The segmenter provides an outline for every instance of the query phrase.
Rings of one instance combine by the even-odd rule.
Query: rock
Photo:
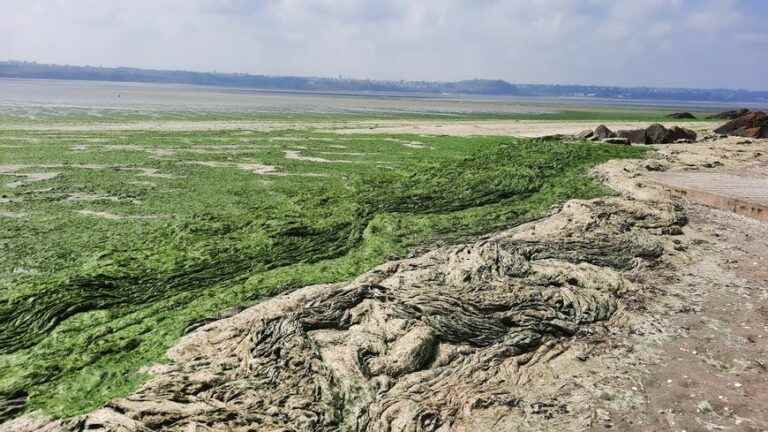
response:
[[[692,142],[697,139],[697,135],[695,131],[681,127],[675,126],[669,129],[660,124],[654,124],[645,129],[621,130],[616,133],[616,136],[627,139],[630,143],[641,144],[664,144],[673,143],[678,141],[683,142]]]
[[[693,141],[689,139],[683,138],[682,139],[678,139],[674,141],[674,143],[679,144],[692,143]]]
[[[743,116],[749,113],[750,109],[742,109],[722,112],[720,113],[708,116],[707,119],[715,119],[732,120]]]
[[[697,412],[701,414],[705,414],[710,413],[714,410],[712,406],[708,401],[704,400],[705,401],[700,401],[697,405]]]
[[[623,138],[627,139],[630,143],[641,144],[646,144],[646,129],[636,129],[632,130],[620,130],[616,132],[617,136]]]
[[[679,141],[692,142],[696,141],[697,137],[697,133],[695,131],[677,126],[673,126],[673,127],[669,129],[669,134],[668,138],[670,142],[675,142]]]
[[[585,130],[573,136],[577,139],[582,140],[587,140],[591,139],[594,135],[594,132],[591,130]]]
[[[660,162],[655,160],[650,160],[645,163],[644,168],[649,171],[654,171],[658,172],[665,171],[669,168],[668,167]]]
[[[687,140],[691,142],[696,140],[697,136],[696,132],[685,128],[674,126],[668,129],[660,124],[653,124],[646,129],[646,144],[664,144],[673,143],[679,140]]]
[[[594,132],[594,136],[595,136],[599,139],[613,138],[617,135],[607,127],[605,125],[601,125],[596,128]]]
[[[653,124],[646,129],[646,144],[659,144],[664,143],[667,138],[668,131],[663,125],[659,124]]]
[[[676,113],[670,114],[666,116],[667,118],[676,119],[696,119],[695,115],[694,115],[689,112],[678,112]]]
[[[716,129],[715,133],[731,135],[732,136],[740,136],[748,138],[768,138],[768,114],[761,112],[750,112],[735,119]]]
[[[602,144],[603,143],[609,144],[630,145],[630,141],[626,138],[618,137],[611,137],[613,138],[609,138],[601,139]]]

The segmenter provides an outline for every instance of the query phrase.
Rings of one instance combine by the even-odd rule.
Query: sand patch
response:
[[[78,210],[77,213],[86,216],[94,217],[111,220],[139,220],[160,219],[167,218],[170,216],[164,215],[120,215],[109,212],[88,210]]]
[[[49,180],[59,175],[61,173],[18,173],[19,170],[33,168],[58,169],[62,168],[96,170],[100,170],[113,169],[119,171],[138,171],[139,176],[170,179],[178,177],[174,175],[160,172],[160,170],[155,168],[141,167],[134,167],[123,165],[78,164],[44,164],[42,165],[0,165],[0,175],[12,175],[26,178],[20,184],[38,181]],[[19,185],[11,186],[8,183],[8,187],[15,187]]]
[[[178,152],[182,152],[200,154],[241,154],[252,153],[261,150],[275,148],[272,146],[194,146],[196,147],[181,149],[174,149]]]
[[[6,182],[6,187],[11,188],[16,188],[23,185],[31,183],[50,180],[60,175],[60,173],[56,172],[41,172],[37,173],[0,173],[4,175],[10,175],[18,177],[22,177],[22,179],[7,183]]]
[[[318,173],[291,173],[279,172],[276,167],[257,163],[238,163],[230,162],[208,161],[185,161],[180,163],[198,165],[216,168],[229,168],[238,169],[259,175],[280,176],[280,177],[289,176],[316,177],[328,177],[328,174]]]
[[[178,152],[174,149],[165,149],[161,148],[159,149],[147,149],[146,151],[152,155],[158,157],[175,156]]]
[[[126,167],[124,168],[122,167],[117,170],[124,171],[139,171],[139,176],[158,178],[163,178],[168,179],[175,178],[178,177],[171,174],[162,173],[157,169],[153,168],[137,167]]]
[[[2,210],[0,210],[0,218],[23,218],[27,216],[29,214],[25,213],[19,212],[14,212]]]
[[[129,184],[137,185],[138,186],[155,187],[158,185],[157,184],[153,182],[149,181],[130,181]]]
[[[325,151],[327,152],[320,152],[320,154],[329,155],[334,155],[353,156],[364,156],[368,155],[368,153],[354,152],[331,152]]]
[[[273,166],[254,163],[237,163],[229,162],[207,161],[187,161],[183,163],[219,168],[234,168],[262,175],[279,175],[276,168]]]
[[[420,149],[428,148],[425,143],[418,141],[409,140],[405,140],[393,138],[386,138],[385,141],[394,142],[398,143],[405,147],[411,148]]]
[[[287,142],[300,141],[333,141],[333,138],[321,137],[316,137],[294,136],[282,136],[280,137],[275,137],[269,138],[269,142],[276,141],[283,141]]]
[[[24,166],[22,165],[0,165],[0,174],[8,174],[13,173],[24,168]]]
[[[286,159],[304,161],[320,163],[353,163],[353,161],[345,160],[332,160],[316,157],[302,155],[301,151],[297,150],[284,150],[285,157]]]
[[[41,139],[39,138],[34,137],[18,136],[5,136],[1,139],[7,140],[20,141],[31,142],[36,143],[41,141]]]
[[[145,152],[157,157],[168,156],[172,156],[176,154],[176,150],[168,148],[160,148],[132,145],[129,144],[125,145],[102,145],[96,146],[90,145],[78,144],[70,147],[70,150],[79,152],[84,151],[128,151]]]

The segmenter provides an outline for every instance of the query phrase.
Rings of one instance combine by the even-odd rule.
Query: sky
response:
[[[63,64],[251,73],[256,74],[419,80],[502,79],[515,83],[544,83],[679,87],[768,89],[768,0],[0,0],[0,58]]]

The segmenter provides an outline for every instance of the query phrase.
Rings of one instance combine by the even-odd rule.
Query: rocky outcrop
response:
[[[674,143],[680,140],[695,141],[698,135],[692,130],[676,126],[669,128],[667,128],[660,124],[655,124],[650,126],[646,130],[646,144],[661,144]]]
[[[423,256],[386,263],[348,283],[307,287],[253,306],[231,317],[209,323],[186,336],[167,353],[172,363],[152,368],[153,378],[133,395],[110,402],[106,407],[84,416],[48,424],[36,423],[30,417],[17,420],[13,430],[120,431],[288,431],[398,431],[551,430],[553,416],[568,412],[568,430],[588,430],[593,414],[590,401],[577,387],[568,387],[573,396],[565,397],[563,376],[583,362],[585,353],[565,354],[570,343],[604,333],[609,325],[616,330],[627,320],[624,302],[640,289],[632,281],[631,273],[654,263],[665,251],[659,236],[679,229],[686,217],[669,202],[650,203],[619,198],[570,201],[550,217],[474,243],[440,248]]]
[[[761,112],[750,112],[735,119],[716,129],[714,133],[751,138],[768,138],[768,114]]]
[[[679,142],[694,142],[697,138],[697,133],[692,130],[676,126],[668,128],[660,124],[654,124],[645,129],[625,130],[617,131],[617,136],[628,139],[630,143],[640,144],[667,144]]]
[[[646,144],[646,129],[635,129],[631,130],[617,130],[617,136],[627,139],[630,143],[639,144]]]
[[[696,119],[696,116],[689,112],[676,112],[678,113],[673,113],[666,116],[667,118],[674,119]]]
[[[732,120],[748,114],[750,110],[745,108],[744,109],[725,111],[717,114],[711,115],[706,118],[710,119]]]

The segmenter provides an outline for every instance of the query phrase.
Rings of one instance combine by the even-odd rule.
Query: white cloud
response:
[[[425,79],[501,78],[516,82],[540,82],[768,88],[768,52],[764,49],[768,31],[762,23],[768,18],[766,8],[754,7],[760,0],[268,0],[0,0],[0,57],[62,63],[230,71],[273,74],[351,76],[366,78]]]

